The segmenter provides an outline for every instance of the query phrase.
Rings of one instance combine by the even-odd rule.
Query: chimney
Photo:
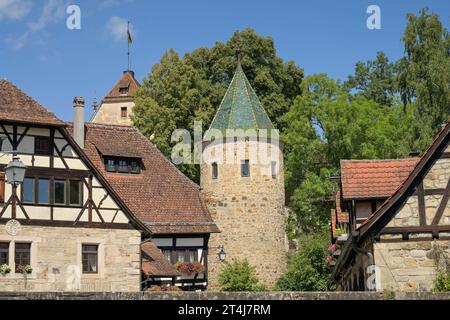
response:
[[[84,149],[84,138],[85,133],[84,122],[84,115],[85,101],[83,97],[74,97],[73,104],[74,112],[73,131],[73,135],[74,139],[81,148]]]
[[[124,76],[125,74],[129,74],[134,78],[135,78],[135,74],[134,71],[130,70],[127,70],[123,72]]]

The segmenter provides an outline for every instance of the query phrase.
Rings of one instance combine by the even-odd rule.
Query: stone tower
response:
[[[206,135],[203,144],[203,157],[201,167],[201,186],[205,201],[214,221],[222,232],[211,236],[209,243],[208,264],[209,290],[219,289],[218,276],[225,261],[220,261],[218,253],[223,249],[226,254],[225,262],[230,262],[236,259],[247,259],[254,268],[260,282],[270,287],[274,285],[286,267],[287,242],[285,230],[285,205],[283,154],[274,133],[274,127],[266,113],[242,69],[240,62],[226,94]]]
[[[128,70],[123,72],[123,75],[102,101],[100,105],[94,113],[91,119],[91,122],[96,123],[109,124],[132,125],[130,116],[135,105],[133,99],[133,94],[137,91],[140,86],[139,82],[135,79],[135,75],[133,71]]]

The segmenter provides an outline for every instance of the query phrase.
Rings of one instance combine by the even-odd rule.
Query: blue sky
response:
[[[446,28],[450,29],[450,1],[390,0],[326,0],[295,1],[239,0],[214,1],[200,0],[182,1],[114,0],[0,0],[0,77],[10,80],[62,119],[68,121],[72,119],[72,98],[76,95],[85,96],[89,107],[95,92],[99,101],[108,92],[127,65],[126,40],[122,35],[125,22],[131,20],[133,27],[132,67],[139,81],[148,74],[153,64],[158,62],[163,52],[171,47],[182,54],[203,46],[210,47],[217,41],[226,42],[235,31],[250,27],[260,34],[274,39],[278,54],[285,60],[294,60],[299,66],[304,68],[307,75],[320,72],[342,80],[353,72],[355,63],[360,60],[374,59],[377,51],[383,51],[394,61],[403,55],[403,47],[400,40],[406,24],[406,14],[410,12],[417,14],[421,8],[428,7],[439,15]],[[66,7],[72,3],[81,7],[81,30],[67,30],[66,25]],[[366,26],[367,15],[366,10],[370,4],[378,5],[381,10],[382,30],[369,30]],[[93,110],[88,108],[87,119]]]

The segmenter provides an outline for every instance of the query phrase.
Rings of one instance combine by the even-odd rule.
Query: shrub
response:
[[[331,269],[327,259],[330,253],[327,249],[329,242],[329,233],[324,229],[322,232],[318,232],[313,235],[307,236],[301,236],[299,241],[300,245],[299,249],[296,253],[290,254],[287,269],[284,275],[278,280],[277,289],[283,291],[327,291],[331,273]]]
[[[450,273],[440,273],[436,278],[434,281],[434,283],[432,291],[437,292],[450,292]]]
[[[233,291],[237,292],[242,291],[267,291],[267,288],[262,285],[258,283],[258,280],[254,274],[254,268],[250,266],[247,260],[235,260],[230,263],[226,263],[219,275],[219,282],[221,286],[223,291]]]

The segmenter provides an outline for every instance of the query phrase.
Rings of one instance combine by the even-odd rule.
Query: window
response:
[[[212,177],[213,179],[217,179],[218,177],[218,165],[215,161],[213,164],[212,162]]]
[[[140,173],[140,166],[138,161],[136,160],[131,160],[131,173]]]
[[[121,107],[121,117],[123,118],[127,118],[128,114],[128,110],[127,107]]]
[[[51,205],[78,206],[82,206],[83,194],[82,181],[78,180],[68,180],[56,179],[52,182],[50,179],[40,178],[26,178],[23,183],[22,188],[22,202],[28,204]],[[51,193],[53,197],[49,197]]]
[[[129,171],[128,165],[127,161],[122,159],[118,161],[119,165],[118,166],[118,171],[122,173],[128,173]]]
[[[242,177],[249,177],[250,175],[249,160],[242,160],[241,165],[241,173]]]
[[[30,178],[25,178],[23,183],[22,186],[22,202],[27,203],[33,203],[35,202],[34,193],[34,184],[35,180]]]
[[[109,172],[128,173],[135,174],[139,174],[141,170],[141,160],[137,158],[126,158],[112,157],[108,157],[104,159],[105,166],[105,170]]]
[[[51,155],[52,151],[50,140],[50,138],[46,137],[35,137],[35,154],[38,155]]]
[[[114,172],[116,171],[115,160],[111,159],[107,159],[106,162],[106,170],[110,172]]]
[[[23,266],[31,265],[30,259],[31,255],[31,243],[15,243],[15,261],[16,269],[18,265]],[[16,272],[18,272],[17,269]]]
[[[45,179],[38,179],[38,203],[41,204],[48,204],[50,203],[49,194],[49,188],[50,184],[49,180]]]
[[[81,181],[77,181],[71,180],[69,183],[69,197],[70,201],[69,204],[72,205],[81,205]]]
[[[93,274],[98,273],[98,245],[88,244],[83,244],[82,247],[82,269],[83,273],[88,274]]]
[[[123,87],[119,89],[120,94],[124,95],[128,93],[129,91],[128,87]]]
[[[7,242],[0,242],[0,265],[6,264],[7,266],[9,263],[9,243]]]
[[[272,178],[275,179],[276,179],[277,175],[277,162],[273,161],[271,163],[271,170]]]
[[[167,261],[171,262],[172,260],[172,256],[171,252],[173,251],[170,250],[162,250],[163,255],[164,255],[167,260]]]
[[[65,180],[55,180],[54,183],[54,203],[57,204],[64,204],[66,203],[65,190]]]

